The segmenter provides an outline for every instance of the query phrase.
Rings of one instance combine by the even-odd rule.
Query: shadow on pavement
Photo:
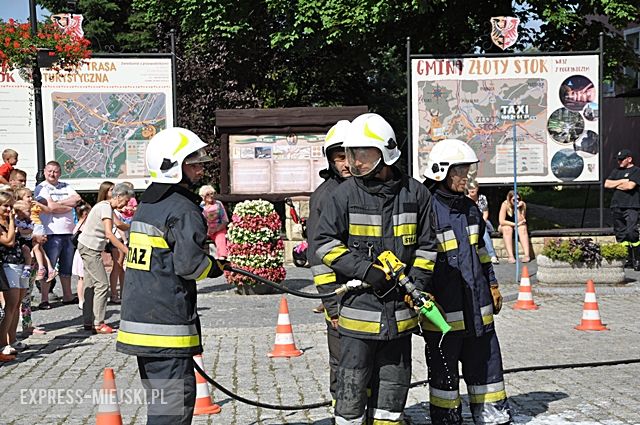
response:
[[[514,415],[524,415],[533,417],[525,422],[518,421],[520,423],[525,423],[534,417],[549,410],[549,403],[569,397],[568,393],[561,392],[536,391],[515,395],[509,396],[511,407]]]

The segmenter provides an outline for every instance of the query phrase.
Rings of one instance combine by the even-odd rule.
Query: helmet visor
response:
[[[372,147],[348,147],[346,150],[346,156],[350,171],[353,176],[360,177],[366,176],[375,170],[382,159],[381,153],[379,149]]]
[[[204,163],[214,161],[207,153],[204,147],[192,153],[185,158],[184,163],[188,165]]]

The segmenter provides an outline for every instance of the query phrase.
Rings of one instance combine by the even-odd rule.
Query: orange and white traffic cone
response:
[[[213,402],[209,392],[208,384],[204,377],[196,370],[194,370],[196,379],[196,400],[195,404],[194,415],[216,414],[221,412],[221,407]],[[202,354],[198,354],[192,357],[200,368],[205,372],[203,358]]]
[[[585,331],[589,330],[596,331],[610,330],[601,322],[595,291],[595,286],[593,280],[588,280],[585,295],[581,324],[575,327],[575,329]]]
[[[283,296],[280,303],[278,319],[276,330],[275,344],[272,351],[267,355],[270,357],[296,357],[301,355],[302,351],[297,348],[294,341],[292,327],[290,321],[287,299]]]
[[[111,368],[105,368],[104,371],[103,385],[100,391],[99,403],[96,418],[96,425],[121,425],[123,424],[119,406],[115,380],[114,370]]]
[[[532,293],[528,269],[527,266],[523,266],[522,274],[519,288],[519,292],[517,300],[513,308],[517,310],[537,310],[538,306],[534,303]]]

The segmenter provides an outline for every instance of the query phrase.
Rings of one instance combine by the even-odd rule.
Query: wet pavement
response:
[[[582,317],[584,293],[550,293],[535,282],[536,267],[534,262],[526,265],[532,277],[537,311],[517,311],[512,309],[518,290],[514,265],[502,264],[495,269],[507,302],[495,321],[504,359],[506,389],[518,423],[539,424],[640,424],[640,395],[637,382],[640,363],[623,363],[618,365],[579,367],[585,363],[640,358],[640,292],[634,290],[638,272],[630,272],[628,289],[623,293],[612,292],[603,287],[596,287],[601,318],[610,330],[602,332],[582,332],[574,329]],[[246,398],[274,404],[306,404],[329,400],[326,336],[322,315],[312,313],[316,300],[287,296],[296,345],[305,352],[302,356],[289,359],[269,359],[266,354],[273,348],[280,295],[240,296],[222,279],[210,279],[200,284],[199,309],[202,318],[205,368],[221,384]],[[96,404],[89,398],[60,400],[34,397],[30,394],[66,394],[72,390],[85,396],[100,388],[104,367],[114,368],[118,390],[141,388],[135,359],[115,352],[115,336],[91,335],[81,329],[80,312],[76,306],[58,306],[52,310],[34,312],[34,320],[49,332],[45,335],[32,336],[24,341],[31,346],[13,362],[0,366],[0,403],[3,424],[95,424]],[[195,417],[194,424],[306,424],[327,425],[331,424],[331,409],[327,407],[293,412],[263,409],[242,404],[214,390],[213,396],[222,409],[221,414]],[[408,425],[428,424],[428,388],[423,385],[410,390],[405,412]],[[423,341],[417,335],[413,339],[413,382],[426,379]],[[287,286],[313,292],[309,269],[288,268]],[[125,424],[144,424],[145,406],[124,402],[120,407]],[[578,364],[578,367],[516,372],[523,367]],[[119,306],[108,306],[107,322],[118,324]],[[465,386],[461,384],[466,424],[471,424]],[[584,284],[576,281],[576,289]]]

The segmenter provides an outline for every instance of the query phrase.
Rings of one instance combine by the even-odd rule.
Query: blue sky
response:
[[[29,16],[29,0],[0,0],[0,19],[5,21],[11,18],[21,22],[28,20]],[[42,19],[43,15],[43,10],[38,4],[37,8],[38,18]],[[50,13],[45,10],[44,14],[49,15]]]

